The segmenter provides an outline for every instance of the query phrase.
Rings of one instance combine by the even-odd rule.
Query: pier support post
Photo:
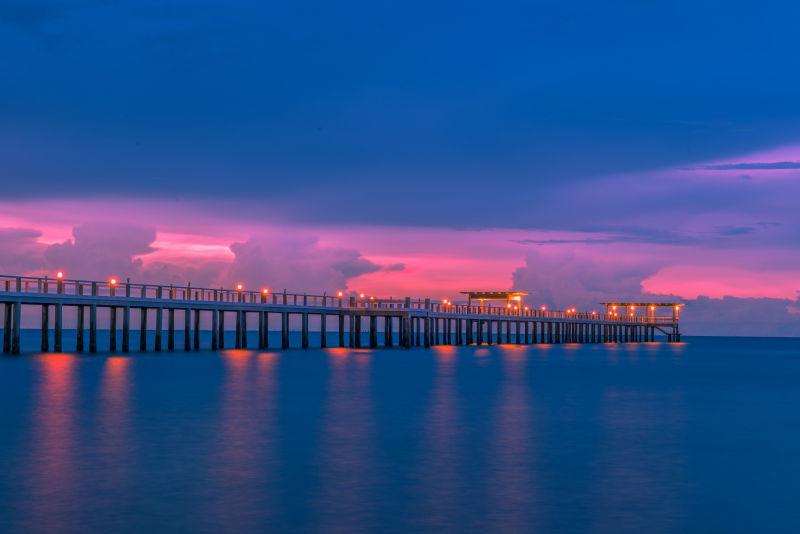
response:
[[[140,325],[139,348],[139,352],[146,352],[147,348],[147,329],[148,309],[143,307],[140,310]]]
[[[84,342],[85,320],[85,306],[77,306],[76,327],[76,351],[81,353],[84,349]]]
[[[92,304],[89,309],[90,314],[89,319],[89,349],[90,353],[97,353],[97,306],[94,304]]]
[[[398,318],[398,328],[397,326],[398,334],[398,341],[397,343],[398,347],[404,348],[406,347],[404,334],[405,332],[404,315],[400,315]]]
[[[384,325],[384,347],[390,347],[393,345],[392,332],[392,317],[388,315],[383,317]]]
[[[263,318],[263,312],[259,311],[255,313],[258,319],[258,338],[257,345],[258,349],[264,349],[264,341]]]
[[[424,338],[424,347],[428,349],[431,345],[431,317],[426,315],[424,318],[424,334],[423,332]]]
[[[122,351],[126,353],[129,352],[130,332],[130,307],[126,305],[123,309],[123,326],[122,347]]]
[[[212,308],[211,313],[211,350],[214,351],[218,350],[219,346],[218,341],[218,310]]]
[[[247,336],[248,332],[247,319],[247,311],[243,309],[242,313],[241,334],[242,339],[241,342],[241,348],[246,349],[248,348],[248,341]]]
[[[263,312],[264,336],[264,349],[268,349],[270,346],[270,341],[269,337],[270,333],[269,322],[269,314],[268,310]]]
[[[320,313],[320,348],[327,348],[327,319],[328,315],[325,313]]]
[[[9,353],[11,350],[12,308],[12,303],[5,303],[4,306],[3,348],[3,353]]]
[[[344,314],[340,313],[337,316],[338,324],[337,322],[338,332],[338,346],[341,348],[345,347],[345,336],[344,334],[345,330],[344,328],[345,318]]]
[[[355,348],[362,348],[362,317],[359,313],[355,317],[355,331],[356,335],[355,340]]]
[[[62,342],[63,324],[63,305],[60,303],[56,303],[54,307],[55,308],[54,327],[54,352],[62,352],[63,348]]]
[[[194,316],[193,343],[193,347],[195,351],[200,351],[200,314],[202,310],[198,309],[193,310]]]
[[[111,307],[109,311],[109,352],[116,352],[117,348],[117,307]]]
[[[236,313],[235,336],[235,340],[234,349],[241,349],[242,347],[241,343],[242,337],[242,311],[237,309]]]
[[[369,315],[369,344],[370,348],[377,348],[377,316],[373,315]]]
[[[156,308],[155,321],[155,333],[154,350],[159,353],[162,349],[162,335],[163,313],[163,308],[160,307]]]
[[[301,348],[306,349],[309,347],[309,334],[308,317],[308,313],[301,313]]]
[[[20,354],[20,348],[21,312],[22,302],[15,302],[13,305],[13,316],[12,333],[11,350],[12,354]],[[18,284],[19,286],[19,279]]]
[[[188,352],[191,351],[191,308],[184,308],[184,351]]]
[[[49,352],[49,304],[45,304],[41,306],[41,352]]]
[[[225,341],[224,337],[225,331],[225,313],[222,309],[218,311],[218,347],[221,351],[225,346]]]
[[[493,343],[493,322],[491,319],[486,321],[487,330],[486,335],[487,346],[488,345],[492,345]]]
[[[285,349],[289,348],[289,316],[288,312],[282,312],[281,315],[282,322],[281,329],[282,348]]]
[[[356,320],[354,312],[350,312],[349,317],[349,348],[356,348],[356,334],[355,330],[356,326]],[[358,337],[360,337],[360,333],[359,331]]]
[[[167,318],[168,326],[168,336],[167,345],[168,351],[174,351],[175,347],[175,323],[174,319],[175,313],[173,308],[169,308],[167,314],[168,312],[168,320]]]

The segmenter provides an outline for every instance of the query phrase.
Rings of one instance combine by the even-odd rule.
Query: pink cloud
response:
[[[282,290],[312,292],[333,291],[346,288],[349,280],[367,273],[379,271],[382,267],[367,259],[354,249],[321,246],[317,238],[307,235],[290,235],[264,236],[252,237],[246,241],[234,243],[230,246],[234,258],[225,275],[228,280],[246,283],[250,286],[268,285],[274,290]]]
[[[663,295],[694,300],[705,294],[715,302],[725,296],[752,297],[755,301],[726,301],[729,305],[757,307],[767,297],[783,303],[782,313],[788,316],[798,306],[795,302],[800,278],[800,251],[786,243],[796,243],[798,222],[793,196],[773,183],[760,186],[758,195],[768,195],[770,207],[753,206],[752,211],[731,209],[724,203],[691,213],[668,203],[649,214],[627,210],[641,198],[668,193],[662,176],[608,178],[603,186],[615,192],[614,201],[593,213],[598,200],[585,190],[570,196],[578,209],[585,205],[592,230],[574,231],[551,229],[458,229],[413,227],[293,225],[246,221],[205,210],[203,206],[129,200],[118,202],[103,200],[0,204],[0,222],[10,227],[0,231],[0,243],[8,253],[0,261],[0,267],[8,273],[46,274],[59,267],[75,277],[105,279],[112,275],[142,281],[182,284],[228,286],[240,281],[251,287],[266,285],[278,290],[321,292],[347,288],[381,296],[424,296],[457,299],[459,290],[520,288],[532,291],[531,301],[558,307],[592,307],[605,298]],[[695,187],[703,187],[703,176],[678,176],[689,197]],[[737,185],[745,196],[753,185]],[[556,219],[570,220],[569,213]]]

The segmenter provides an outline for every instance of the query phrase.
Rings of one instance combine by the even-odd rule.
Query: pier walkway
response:
[[[20,332],[23,306],[40,308],[41,352],[52,350],[59,352],[72,349],[63,347],[64,308],[74,308],[76,339],[74,351],[84,352],[88,322],[88,352],[97,352],[98,309],[107,309],[108,346],[99,350],[129,352],[131,348],[132,310],[138,310],[139,351],[175,350],[176,314],[183,327],[183,351],[225,348],[225,323],[231,317],[235,325],[234,348],[247,348],[248,321],[254,320],[258,331],[257,349],[269,349],[269,326],[276,319],[280,325],[280,348],[290,348],[290,318],[294,316],[300,319],[301,348],[309,348],[309,317],[318,316],[319,347],[327,347],[329,322],[334,322],[338,347],[409,347],[435,345],[654,342],[659,331],[669,343],[680,341],[678,316],[657,317],[652,312],[645,315],[606,313],[531,309],[521,306],[474,306],[427,299],[388,299],[362,296],[296,294],[246,290],[239,286],[235,289],[143,284],[111,280],[106,282],[13,276],[0,276],[0,306],[3,312],[3,352],[20,353]],[[210,319],[211,340],[209,347],[201,347],[201,328]],[[156,333],[148,347],[148,331]]]

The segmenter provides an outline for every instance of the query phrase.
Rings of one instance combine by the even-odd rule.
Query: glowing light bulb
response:
[[[57,279],[62,279],[63,277],[63,272],[59,271],[58,271],[56,275]]]
[[[262,289],[262,293],[266,295],[267,293],[268,295],[269,291],[267,288],[263,288],[265,289]]]
[[[115,278],[111,278],[110,281],[110,283],[112,286],[117,284],[117,280]]]
[[[365,297],[364,293],[362,293],[360,294],[360,298],[364,299],[363,298]]]
[[[241,291],[243,289],[243,285],[241,284],[237,284],[237,290]]]
[[[339,296],[337,297],[341,297],[343,296],[343,292],[341,291],[339,291],[337,295]]]

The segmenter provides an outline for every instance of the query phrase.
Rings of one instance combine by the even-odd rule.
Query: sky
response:
[[[800,52],[795,23],[800,11],[797,2],[666,1],[312,2],[121,0],[2,0],[0,8],[0,273],[46,274],[61,270],[76,278],[130,277],[134,281],[258,287],[314,292],[348,290],[383,296],[425,296],[454,299],[464,289],[515,289],[529,291],[529,304],[594,309],[602,299],[678,299],[686,302],[686,333],[729,335],[800,335]]]

